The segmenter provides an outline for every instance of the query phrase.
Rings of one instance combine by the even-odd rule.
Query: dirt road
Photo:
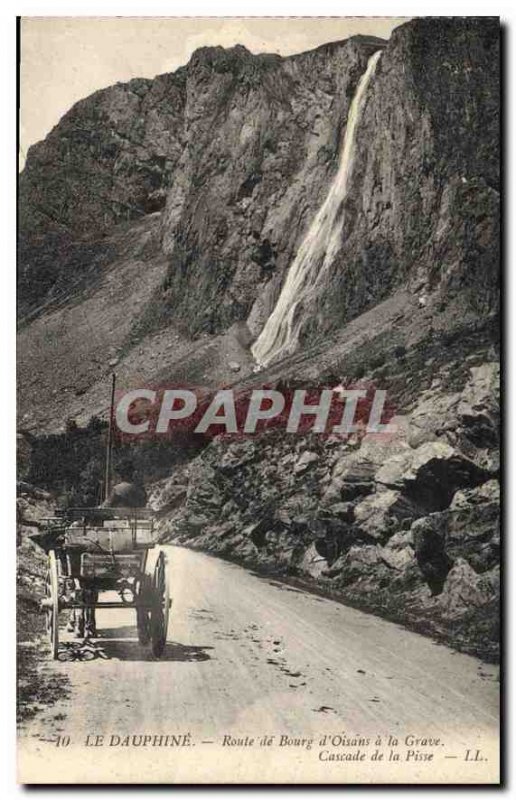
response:
[[[164,658],[156,662],[137,642],[132,610],[98,611],[99,636],[86,660],[71,660],[44,665],[70,678],[71,690],[62,701],[38,714],[22,732],[19,750],[20,779],[32,782],[243,782],[324,782],[333,783],[399,781],[497,781],[498,689],[497,669],[442,646],[391,623],[251,573],[235,565],[180,548],[166,547],[171,572],[173,604]],[[71,647],[64,642],[63,655]]]

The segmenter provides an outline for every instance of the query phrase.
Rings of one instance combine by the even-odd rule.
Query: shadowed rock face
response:
[[[138,79],[100,91],[77,103],[43,141],[30,148],[19,186],[20,232],[19,287],[21,312],[42,303],[48,293],[66,290],[96,262],[100,267],[115,259],[119,253],[106,245],[103,237],[115,224],[132,220],[164,207],[168,186],[183,148],[184,71],[178,70],[175,74],[161,76],[151,80]]]
[[[382,43],[363,36],[294,57],[254,56],[241,46],[226,50],[220,47],[198,49],[186,67],[152,80],[135,80],[103,90],[76,104],[45,140],[31,148],[20,181],[21,237],[21,307],[41,298],[67,268],[77,269],[68,254],[76,240],[97,240],[114,225],[163,208],[162,247],[170,257],[170,278],[162,297],[193,332],[211,330],[245,317],[264,277],[286,266],[294,248],[296,235],[314,210],[335,163],[342,128],[353,91],[371,52]],[[202,312],[192,308],[192,291]]]
[[[151,80],[136,80],[101,91],[75,105],[44,141],[31,148],[20,182],[21,240],[21,310],[35,304],[57,284],[63,285],[95,260],[104,263],[114,255],[103,251],[102,235],[114,225],[162,209],[161,246],[169,261],[168,277],[154,302],[165,310],[160,319],[174,320],[191,334],[220,332],[237,320],[246,320],[255,337],[273,308],[289,265],[334,176],[350,103],[369,56],[383,45],[378,39],[357,37],[296,56],[251,55],[243,46],[197,50],[186,67]],[[329,277],[304,314],[304,335],[332,330],[384,298],[409,278],[415,291],[438,292],[445,302],[460,290],[461,302],[484,314],[496,307],[498,168],[498,25],[496,19],[432,19],[411,21],[394,32],[377,67],[357,133],[355,170],[344,208],[343,244]]]
[[[355,190],[345,208],[344,243],[334,265],[334,275],[307,326],[329,326],[353,317],[388,294],[406,278],[418,293],[438,292],[441,304],[460,293],[464,309],[469,305],[482,315],[497,307],[498,237],[498,192],[499,80],[498,27],[496,21],[476,19],[462,20],[426,20],[414,21],[396,30],[379,62],[357,136]]]

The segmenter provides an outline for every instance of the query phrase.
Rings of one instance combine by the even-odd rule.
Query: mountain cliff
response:
[[[191,334],[220,332],[237,320],[247,320],[255,336],[275,303],[283,278],[335,172],[350,103],[369,56],[385,43],[359,36],[296,56],[254,56],[243,47],[198,49],[186,67],[152,80],[136,80],[101,91],[75,105],[44,141],[31,148],[20,184],[22,246],[20,302],[23,310],[91,266],[93,249],[103,263],[109,258],[101,238],[116,224],[163,209],[159,243],[168,260],[168,272],[159,294],[166,320],[176,320]],[[346,203],[342,246],[335,260],[331,280],[306,317],[307,330],[333,329],[385,297],[409,277],[421,288],[466,289],[469,302],[490,308],[497,302],[491,291],[496,237],[493,232],[498,192],[498,27],[495,19],[418,19],[395,30],[378,65],[356,136],[356,169]]]
[[[75,105],[44,140],[31,148],[20,181],[19,305],[22,330],[21,381],[28,384],[24,414],[39,403],[29,386],[38,375],[38,389],[51,417],[77,416],[101,410],[109,361],[117,356],[131,383],[137,361],[140,380],[161,377],[161,367],[175,378],[179,362],[189,361],[192,381],[207,380],[205,362],[215,365],[214,381],[229,380],[228,359],[250,366],[247,347],[260,333],[277,300],[287,271],[337,172],[341,146],[352,99],[371,53],[382,50],[355,135],[355,165],[341,211],[343,221],[339,247],[325,280],[300,313],[301,342],[306,348],[404,287],[416,296],[431,297],[436,309],[476,321],[497,313],[499,71],[498,20],[486,18],[431,18],[412,21],[395,30],[389,42],[358,36],[289,58],[250,54],[243,46],[197,50],[186,67],[151,80],[135,80],[98,92]],[[112,276],[126,274],[124,296],[116,301],[120,319],[115,325],[105,321],[102,298],[112,289]],[[48,338],[53,341],[53,359],[63,360],[62,383],[51,366],[40,368]],[[161,344],[168,332],[180,343],[175,361]],[[68,318],[64,327],[52,311],[65,305]],[[238,334],[216,345],[216,336],[232,330],[239,325]],[[73,351],[81,353],[70,376],[66,370]],[[82,402],[73,398],[78,383]]]
[[[383,449],[359,442],[334,443],[282,437],[230,448],[226,441],[213,442],[187,468],[155,487],[154,500],[164,513],[163,535],[257,565],[308,578],[374,610],[432,620],[427,627],[453,639],[461,628],[465,649],[479,652],[479,636],[492,643],[498,574],[498,509],[499,27],[497,18],[420,18],[395,29],[389,42],[358,36],[294,56],[253,55],[244,48],[201,48],[178,72],[107,88],[76,104],[44,140],[30,149],[20,181],[19,362],[21,425],[34,433],[60,430],[69,416],[85,424],[93,414],[106,414],[110,371],[116,366],[120,386],[179,381],[215,386],[233,381],[244,387],[257,382],[250,345],[258,339],[275,307],[291,267],[338,176],[352,103],[372,55],[380,51],[366,88],[353,135],[353,161],[345,190],[334,209],[339,231],[326,272],[296,311],[300,343],[261,370],[260,382],[330,384],[364,378],[386,389],[397,411],[402,435]]]

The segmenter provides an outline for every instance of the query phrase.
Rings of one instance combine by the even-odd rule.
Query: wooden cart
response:
[[[165,553],[159,549],[152,572],[147,569],[149,551],[156,547],[153,513],[140,509],[74,508],[58,512],[56,517],[44,520],[44,529],[36,538],[47,553],[48,563],[45,584],[45,598],[40,602],[46,617],[46,625],[53,659],[58,659],[59,643],[59,613],[66,609],[76,609],[84,627],[85,619],[93,617],[95,608],[131,608],[135,610],[139,643],[151,646],[154,657],[160,657],[165,647],[170,606],[168,566]],[[98,595],[105,592],[117,592],[117,600],[101,600]]]

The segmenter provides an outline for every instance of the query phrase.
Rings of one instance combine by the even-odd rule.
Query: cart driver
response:
[[[120,482],[114,485],[109,496],[103,504],[103,507],[112,508],[144,508],[147,504],[147,496],[144,488],[142,484],[134,480],[134,466],[130,460],[125,460],[117,469],[120,478]]]

